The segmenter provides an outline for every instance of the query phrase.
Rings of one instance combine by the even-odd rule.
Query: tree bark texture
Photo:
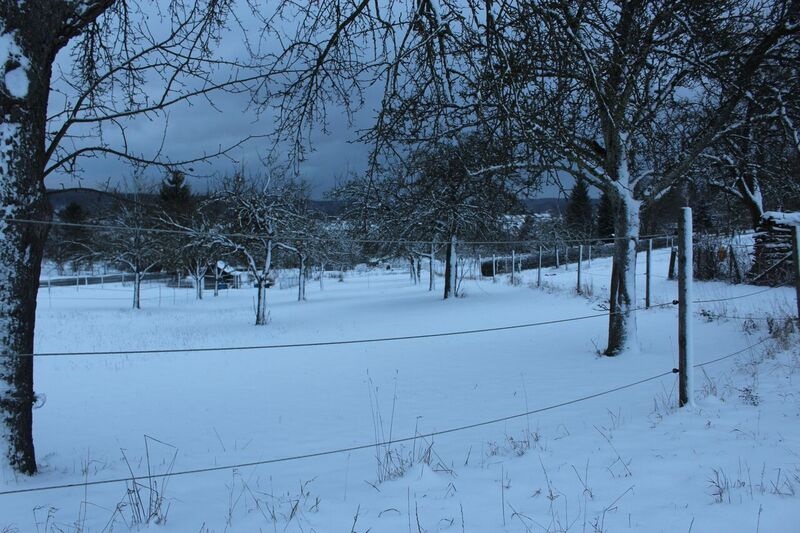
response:
[[[457,296],[457,289],[456,285],[457,277],[457,237],[453,234],[447,244],[445,268],[444,293],[443,298],[446,299]]]
[[[623,190],[615,195],[615,238],[612,266],[608,343],[605,354],[612,357],[636,345],[636,262],[639,231],[640,202],[634,199],[629,191]]]
[[[92,6],[77,6],[78,2],[42,0],[34,2],[0,2],[0,32],[11,43],[0,80],[0,213],[3,217],[49,221],[51,214],[45,195],[43,177],[46,160],[45,143],[47,109],[53,61],[57,52],[77,31],[76,26],[67,26],[65,21],[71,20],[80,24],[95,16],[95,9],[105,9],[111,2],[94,2]],[[36,464],[32,433],[32,410],[35,397],[33,389],[33,358],[16,355],[33,353],[36,303],[40,270],[47,227],[42,225],[26,225],[10,222],[0,222],[0,355],[0,452],[15,471],[25,474],[35,474]],[[88,8],[81,15],[76,14],[84,7]]]

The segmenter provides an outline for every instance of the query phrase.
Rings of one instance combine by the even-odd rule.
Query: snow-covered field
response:
[[[668,375],[603,396],[496,423],[392,445],[288,461],[141,480],[137,484],[92,482],[171,471],[178,472],[304,455],[446,430],[551,406],[658,375],[677,366],[677,309],[672,306],[638,312],[640,352],[607,359],[596,354],[607,338],[605,317],[484,333],[371,343],[234,351],[37,358],[36,387],[45,404],[35,411],[36,442],[41,474],[32,479],[17,479],[7,470],[0,471],[0,492],[51,485],[78,484],[71,488],[0,495],[0,531],[127,531],[153,508],[150,530],[175,532],[268,531],[336,532],[507,531],[799,531],[800,507],[800,356],[795,337],[782,347],[772,340],[696,372],[697,406],[676,411],[676,374]],[[195,302],[191,289],[147,288],[141,311],[130,311],[130,289],[119,285],[56,288],[40,291],[36,352],[57,352],[269,345],[402,336],[497,327],[597,314],[608,285],[609,260],[596,260],[583,273],[593,297],[574,295],[575,269],[547,270],[543,290],[530,287],[536,272],[526,272],[524,283],[512,287],[507,278],[463,281],[464,298],[442,302],[440,292],[411,285],[406,272],[371,271],[308,286],[308,302],[297,303],[295,290],[270,290],[271,325],[253,327],[254,290],[232,290]],[[696,299],[742,298],[695,306],[695,362],[702,363],[740,350],[768,336],[766,315],[784,316],[795,311],[794,291],[698,282]],[[666,280],[666,251],[655,252],[654,304],[674,300],[677,282]],[[149,487],[156,487],[164,500],[159,509]]]

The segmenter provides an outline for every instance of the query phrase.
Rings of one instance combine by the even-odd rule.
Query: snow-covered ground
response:
[[[135,355],[42,357],[36,361],[36,388],[45,404],[34,412],[40,475],[20,480],[0,469],[0,491],[76,483],[77,487],[0,496],[0,531],[127,531],[153,503],[148,486],[156,486],[164,500],[149,529],[166,532],[277,531],[429,532],[434,531],[797,531],[800,520],[800,357],[797,344],[778,346],[773,340],[697,371],[697,406],[676,411],[676,376],[672,374],[596,398],[513,419],[395,445],[282,462],[142,480],[137,484],[92,482],[172,470],[176,472],[291,457],[446,430],[551,406],[669,372],[677,363],[677,308],[670,306],[638,312],[640,351],[615,358],[598,357],[607,333],[606,317],[485,333],[384,342],[291,348]],[[440,292],[409,284],[407,272],[370,271],[308,286],[308,302],[297,303],[295,290],[269,290],[271,325],[253,327],[254,291],[245,288],[195,302],[191,289],[147,288],[141,311],[130,311],[130,289],[119,285],[53,288],[40,291],[36,352],[55,352],[267,345],[403,336],[506,326],[597,314],[608,285],[609,260],[596,260],[582,272],[590,297],[574,295],[575,266],[545,272],[543,290],[530,287],[536,272],[525,272],[524,282],[512,287],[506,274],[493,281],[463,281],[464,298],[442,302]],[[785,316],[795,311],[794,291],[698,282],[694,293],[698,300],[745,297],[695,306],[695,359],[699,364],[742,349],[768,336],[765,315]],[[655,252],[654,304],[674,300],[677,282],[666,280],[666,251]],[[643,275],[637,287],[643,299]]]

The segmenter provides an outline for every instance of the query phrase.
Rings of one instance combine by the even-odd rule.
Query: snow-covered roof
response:
[[[233,274],[237,270],[223,261],[219,260],[218,262],[217,260],[217,268],[228,274]]]

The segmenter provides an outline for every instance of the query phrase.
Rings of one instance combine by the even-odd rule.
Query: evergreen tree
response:
[[[60,211],[58,215],[61,221],[70,224],[75,224],[75,226],[63,226],[60,232],[65,255],[65,259],[71,261],[73,270],[78,271],[84,264],[83,257],[87,255],[85,246],[90,237],[88,228],[79,225],[87,223],[88,217],[85,210],[79,203],[72,202]]]
[[[614,236],[614,221],[613,204],[609,195],[604,191],[601,195],[597,218],[596,233],[597,237],[602,238],[608,238]]]
[[[582,179],[578,179],[570,194],[566,210],[565,216],[567,228],[570,233],[578,237],[587,237],[591,235],[593,231],[593,211],[587,183]]]
[[[87,228],[78,225],[87,223],[87,213],[82,206],[73,201],[57,213],[58,221],[74,225],[57,225],[51,230],[46,244],[45,255],[56,263],[59,273],[63,273],[63,268],[68,262],[72,262],[72,267],[75,272],[79,270],[83,262],[81,258],[87,255],[85,245],[89,239],[89,234]]]
[[[191,227],[195,207],[190,188],[185,182],[185,174],[178,170],[171,170],[163,180],[159,192],[161,216],[182,227]],[[190,266],[193,260],[192,254],[187,253],[187,237],[180,235],[165,235],[164,239],[167,244],[164,248],[166,252],[162,259],[162,267],[178,272],[176,282],[180,284],[181,272],[188,270],[190,275],[196,270]],[[171,223],[166,224],[168,229],[174,228]],[[202,298],[202,293],[198,293],[198,297]]]
[[[172,170],[162,182],[159,195],[164,211],[170,216],[180,220],[186,220],[191,214],[193,207],[193,200],[190,187],[185,181],[185,174],[177,170]]]

